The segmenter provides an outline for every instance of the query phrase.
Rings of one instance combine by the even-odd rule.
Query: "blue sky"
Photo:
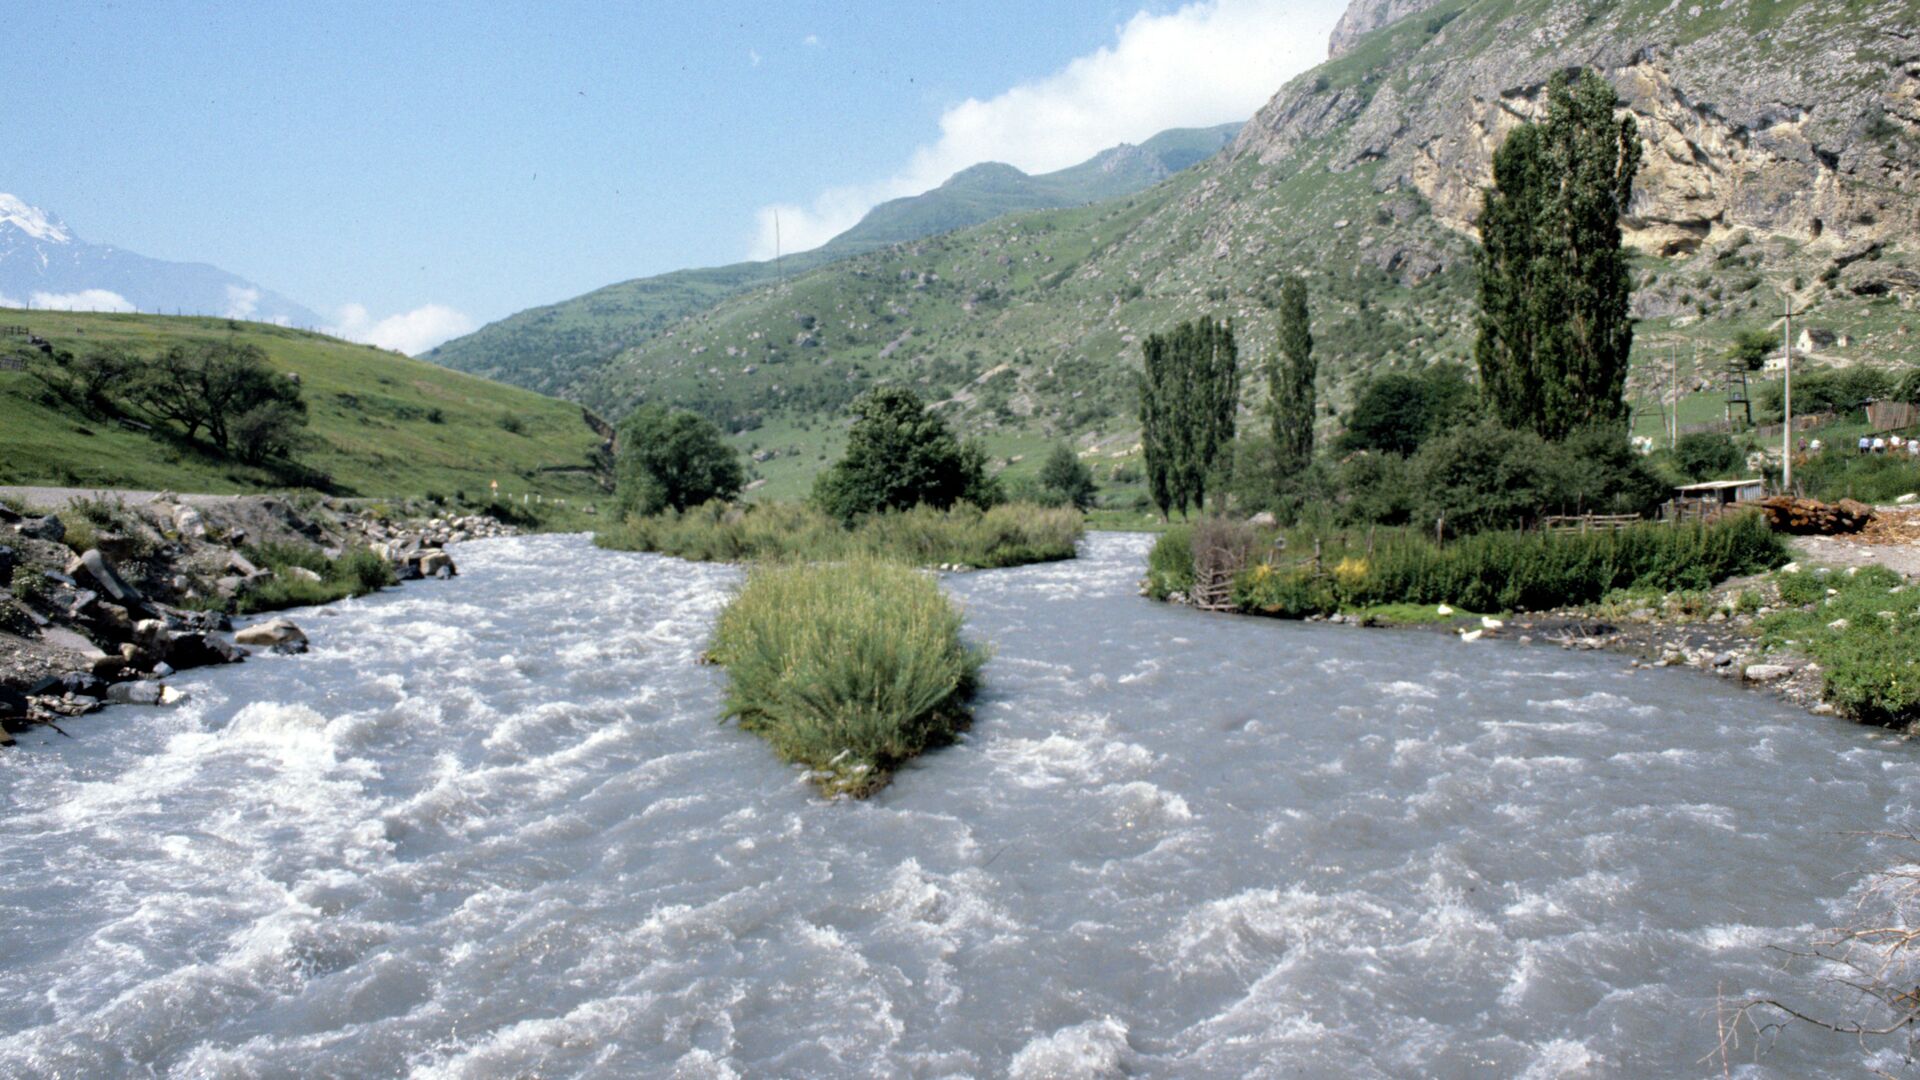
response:
[[[0,117],[0,189],[60,214],[79,236],[164,258],[212,262],[337,318],[343,331],[416,349],[449,332],[635,276],[768,254],[765,222],[779,205],[787,250],[822,242],[880,199],[924,189],[965,165],[992,158],[1033,170],[1059,167],[1165,128],[1245,119],[1286,79],[1320,59],[1342,0],[1208,0],[1198,3],[791,3],[289,4],[64,3],[13,5],[7,23],[15,60]]]

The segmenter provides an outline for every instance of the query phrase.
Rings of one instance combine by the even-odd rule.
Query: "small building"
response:
[[[1800,333],[1795,343],[1798,350],[1804,353],[1810,353],[1829,348],[1846,348],[1850,343],[1848,335],[1823,327],[1806,327]]]
[[[1680,520],[1712,516],[1727,508],[1743,503],[1757,503],[1765,497],[1765,481],[1760,478],[1708,481],[1675,487],[1675,497],[1668,505],[1668,516]]]

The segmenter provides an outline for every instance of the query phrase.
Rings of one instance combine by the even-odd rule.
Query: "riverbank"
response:
[[[1632,668],[1689,668],[1766,693],[1816,715],[1838,715],[1910,734],[1920,719],[1912,692],[1903,685],[1916,656],[1912,585],[1920,576],[1920,507],[1881,506],[1868,529],[1854,535],[1790,537],[1785,541],[1793,561],[1770,572],[1737,574],[1705,588],[1664,589],[1651,587],[1614,589],[1599,601],[1518,612],[1470,613],[1447,603],[1379,605],[1304,615],[1303,621],[1448,633],[1467,643],[1502,640],[1624,655]],[[1157,580],[1151,571],[1141,590],[1152,596]],[[1191,604],[1188,594],[1176,590],[1166,598]],[[1157,582],[1164,591],[1165,565]]]
[[[310,497],[179,495],[173,493],[34,488],[0,490],[0,639],[0,746],[26,727],[83,715],[114,703],[177,704],[182,698],[166,681],[180,670],[243,661],[255,647],[293,653],[305,649],[305,633],[284,618],[235,627],[234,618],[358,595],[401,581],[451,577],[458,571],[445,547],[461,541],[514,534],[515,527],[484,515],[412,516],[420,509],[407,504],[347,503]]]

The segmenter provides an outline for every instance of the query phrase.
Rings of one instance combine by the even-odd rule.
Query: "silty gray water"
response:
[[[36,731],[0,767],[0,1076],[1307,1076],[1712,1075],[1715,997],[1785,985],[1765,947],[1830,921],[1858,872],[1886,854],[1840,834],[1902,816],[1920,786],[1913,750],[1685,672],[1627,673],[1620,657],[1198,614],[1136,597],[1147,538],[1097,534],[1077,562],[948,578],[977,636],[995,647],[975,725],[962,744],[926,755],[870,803],[824,803],[758,739],[715,723],[723,674],[695,663],[736,569],[596,550],[576,536],[472,544],[459,553],[466,575],[298,614],[316,649],[180,678],[194,700],[175,711],[122,708],[74,722],[72,740]],[[1746,1076],[1851,1075],[1860,1055],[1848,1040],[1794,1030]]]

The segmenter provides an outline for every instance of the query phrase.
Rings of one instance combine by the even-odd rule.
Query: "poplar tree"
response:
[[[1237,348],[1231,325],[1206,318],[1181,324],[1168,334],[1150,334],[1143,343],[1144,368],[1139,381],[1142,440],[1151,497],[1164,518],[1177,509],[1184,517],[1191,508],[1203,508],[1205,494],[1222,454],[1230,449],[1234,436],[1238,398]]]
[[[1278,312],[1278,353],[1268,366],[1268,380],[1270,417],[1278,464],[1284,473],[1293,473],[1309,464],[1313,450],[1316,365],[1312,355],[1313,339],[1311,335],[1305,283],[1300,277],[1289,275],[1280,288]]]
[[[1583,427],[1620,423],[1626,416],[1624,390],[1633,333],[1630,305],[1631,283],[1619,225],[1642,154],[1633,117],[1614,118],[1618,98],[1605,80],[1589,70],[1574,80],[1557,74],[1549,86],[1546,120],[1516,127],[1493,157],[1494,187],[1485,193],[1480,221],[1478,363],[1485,398],[1503,423],[1557,440]]]

